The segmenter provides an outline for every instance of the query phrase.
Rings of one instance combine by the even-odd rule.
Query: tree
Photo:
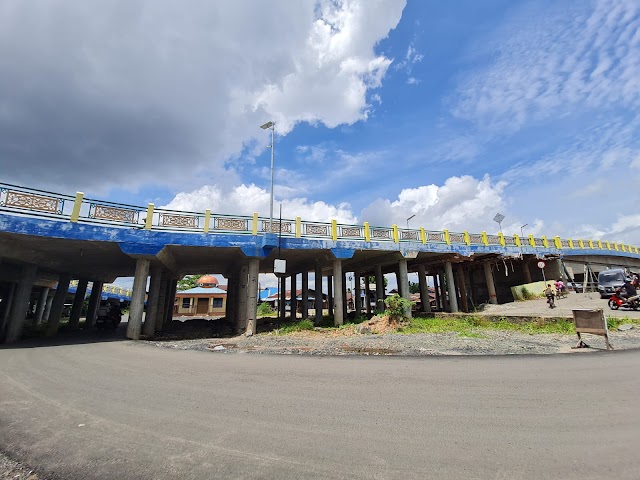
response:
[[[367,277],[369,284],[376,284],[376,279],[375,275],[372,275]],[[388,284],[388,281],[386,277],[387,276],[383,276],[383,281],[385,290]]]
[[[193,288],[197,286],[197,280],[202,276],[198,275],[187,275],[182,279],[178,281],[177,286],[177,290],[180,291],[187,290]]]
[[[419,283],[413,282],[409,282],[409,289],[410,293],[419,293],[420,289]]]

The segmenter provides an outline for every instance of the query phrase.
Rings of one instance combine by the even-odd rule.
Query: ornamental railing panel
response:
[[[534,241],[536,247],[544,247],[544,243],[543,239],[539,238],[535,238]]]
[[[568,240],[561,240],[561,246],[564,248],[570,248],[570,246]]]
[[[90,203],[88,218],[102,220],[124,223],[138,224],[139,220],[139,216],[140,210],[129,208],[98,204],[94,203]]]
[[[21,209],[42,212],[57,215],[62,215],[64,208],[64,199],[62,198],[10,189],[1,188],[0,192],[3,196],[0,196],[0,206],[15,209]]]
[[[376,228],[372,228],[371,231],[371,238],[378,239],[378,240],[383,239],[392,239],[392,230],[390,229]]]
[[[466,243],[465,238],[463,233],[449,233],[449,239],[451,243]]]
[[[426,232],[426,236],[427,242],[445,242],[444,236],[444,232]]]
[[[469,234],[469,238],[470,244],[479,245],[483,244],[482,234]]]
[[[193,229],[198,228],[198,216],[194,215],[168,214],[169,213],[159,213],[158,226],[164,227],[183,228],[191,228]]]
[[[363,238],[364,236],[362,227],[352,226],[339,226],[339,237],[358,238]]]
[[[487,235],[487,241],[489,245],[501,245],[500,238],[499,236],[495,235]]]
[[[273,221],[271,228],[271,233],[293,233],[293,222],[289,221],[284,221],[280,223],[279,221]],[[263,221],[262,228],[264,232],[269,232],[269,221]],[[280,229],[280,225],[282,225],[282,229]]]
[[[414,241],[418,241],[419,239],[419,232],[415,230],[402,230],[398,233],[400,233],[400,239],[403,240]]]
[[[304,236],[313,236],[326,237],[330,237],[330,225],[324,224],[313,224],[305,223],[302,230],[301,234]]]
[[[214,217],[214,228],[218,230],[237,231],[241,231],[245,232],[250,230],[249,220],[245,218]]]
[[[505,243],[505,245],[510,246],[514,246],[516,245],[514,237],[508,236],[506,237],[504,237]]]

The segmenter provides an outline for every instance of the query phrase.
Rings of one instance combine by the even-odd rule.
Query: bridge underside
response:
[[[607,255],[576,251],[571,255],[552,249],[541,250],[532,248],[435,245],[416,242],[376,242],[336,241],[286,237],[275,239],[259,235],[211,235],[139,230],[5,216],[0,215],[0,338],[10,342],[20,338],[28,306],[37,304],[35,324],[48,317],[50,334],[55,334],[66,299],[69,280],[79,280],[71,320],[80,313],[88,282],[98,285],[123,277],[135,277],[127,335],[131,338],[154,334],[171,319],[177,279],[187,274],[219,273],[228,278],[227,318],[237,330],[255,334],[258,273],[274,273],[274,259],[286,260],[286,272],[281,276],[293,279],[291,290],[295,292],[299,276],[303,276],[303,299],[323,284],[308,285],[308,273],[327,278],[329,311],[336,324],[341,324],[347,316],[347,272],[354,276],[356,311],[373,311],[369,301],[363,306],[359,277],[376,277],[376,298],[385,298],[382,275],[395,273],[401,297],[409,298],[408,273],[418,273],[422,310],[468,311],[483,303],[501,303],[513,300],[510,287],[552,278],[585,281],[607,267],[640,268],[640,259],[613,253]],[[436,299],[430,298],[427,284],[433,285]],[[542,259],[547,262],[544,272],[536,265]],[[142,323],[145,298],[147,303],[144,327]],[[305,306],[303,316],[310,315]]]

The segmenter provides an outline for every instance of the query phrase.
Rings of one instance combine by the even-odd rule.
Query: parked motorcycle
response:
[[[640,308],[640,296],[637,295],[626,299],[620,296],[620,291],[616,290],[610,298],[608,302],[609,309],[616,310],[620,308],[627,308],[637,310]]]
[[[121,322],[121,311],[119,306],[115,305],[105,302],[99,308],[98,313],[96,319],[96,327],[99,329],[107,328],[116,329]]]

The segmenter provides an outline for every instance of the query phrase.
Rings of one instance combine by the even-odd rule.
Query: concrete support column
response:
[[[158,309],[156,313],[156,320],[154,323],[154,333],[161,329],[161,325],[166,317],[167,299],[168,271],[163,271],[162,276],[161,274],[160,288],[158,300]]]
[[[280,285],[280,299],[278,307],[279,309],[279,318],[281,322],[284,322],[286,313],[286,277],[282,275],[279,279]]]
[[[492,272],[491,265],[489,262],[484,262],[484,269],[486,282],[489,295],[489,304],[497,304],[497,298],[494,280]]]
[[[78,281],[70,314],[69,323],[69,328],[72,330],[76,330],[78,327],[85,298],[88,285],[88,279],[83,278]]]
[[[322,283],[322,267],[319,265],[317,265],[315,271],[315,325],[318,326],[321,324],[323,315],[323,306]]]
[[[367,316],[371,315],[371,294],[369,280],[369,276],[365,274],[364,278],[365,284],[365,304],[366,312]]]
[[[355,297],[354,301],[355,311],[355,318],[357,319],[362,313],[362,292],[360,278],[360,271],[354,271],[354,280],[355,284],[354,291]]]
[[[71,280],[71,276],[67,274],[61,274],[59,277],[57,286],[48,318],[47,327],[47,336],[51,336],[56,335],[64,307],[65,302],[68,292],[69,285]]]
[[[458,306],[455,283],[452,266],[451,262],[445,262],[445,268],[447,283],[448,294],[450,307],[452,313],[456,313],[459,311]]]
[[[334,326],[344,325],[344,310],[343,284],[342,259],[334,259],[333,264],[333,271],[335,295],[334,304],[335,302],[334,313]]]
[[[523,269],[525,283],[532,283],[532,279],[528,261],[524,261],[522,265]]]
[[[410,292],[408,276],[408,264],[406,259],[402,258],[399,262],[398,267],[399,267],[398,274],[398,283],[399,287],[401,286],[400,290],[402,298],[410,301]],[[411,318],[412,314],[410,305],[404,309],[404,314],[406,318]]]
[[[85,321],[85,329],[91,328],[95,326],[96,318],[102,295],[103,282],[99,281],[93,281],[92,288],[89,301],[87,315]]]
[[[152,337],[155,333],[155,325],[156,321],[162,321],[162,319],[158,317],[160,290],[163,272],[161,267],[154,267],[151,271],[151,276],[149,286],[149,292],[147,302],[147,310],[142,331],[145,336]]]
[[[50,289],[47,287],[43,287],[42,291],[41,291],[39,296],[35,314],[33,321],[33,326],[37,326],[41,324],[46,305],[47,304],[48,294]]]
[[[375,265],[376,290],[376,310],[381,312],[385,310],[384,295],[385,291],[384,282],[384,278],[382,273],[382,269],[381,265]]]
[[[306,270],[302,272],[302,301],[301,310],[303,319],[308,319],[308,300],[309,294],[308,271]]]
[[[156,322],[156,332],[162,330],[166,324],[172,321],[174,312],[174,307],[177,289],[177,285],[178,279],[172,278],[168,279],[166,305],[165,311],[165,315],[162,322]]]
[[[343,309],[343,319],[347,319],[348,318],[347,291],[347,277],[346,272],[343,272],[342,277],[342,287]]]
[[[430,296],[429,298],[425,266],[422,264],[418,264],[418,278],[419,282],[420,296],[422,307],[421,309],[422,313],[431,313]]]
[[[441,288],[438,274],[433,275],[433,276],[436,305],[436,309],[443,312],[443,308],[441,294]]]
[[[238,285],[237,310],[237,332],[245,331],[247,327],[247,310],[248,288],[248,281],[249,267],[247,264],[243,264],[240,269]]]
[[[469,312],[468,301],[467,302],[466,281],[464,271],[461,265],[456,269],[457,279],[457,284],[460,296],[460,305],[463,312]]]
[[[333,280],[333,275],[327,275],[327,284],[328,292],[327,297],[328,309],[328,313],[330,318],[335,318],[334,309],[334,303]]]
[[[25,318],[29,305],[33,284],[36,278],[37,266],[32,264],[28,264],[23,266],[19,275],[18,283],[13,295],[13,299],[6,327],[5,343],[12,343],[20,339],[24,325]]]
[[[45,308],[43,315],[42,322],[44,323],[48,321],[53,301],[54,295],[48,295]]]
[[[136,266],[133,287],[131,302],[129,310],[129,316],[126,334],[126,338],[137,340],[140,338],[144,309],[144,304],[147,281],[149,270],[150,260],[142,258],[138,258],[136,262]]]
[[[295,320],[297,317],[297,274],[292,274],[290,278],[291,290],[290,298],[291,296],[290,315],[291,319]]]
[[[16,283],[11,283],[7,297],[3,301],[3,305],[2,318],[0,318],[0,341],[4,336],[5,328],[8,323],[14,298],[15,297]]]
[[[258,286],[259,264],[259,259],[255,258],[251,258],[249,261],[248,272],[248,284],[247,291],[246,312],[245,316],[247,320],[246,327],[246,335],[250,336],[256,333],[257,329],[257,304]]]

